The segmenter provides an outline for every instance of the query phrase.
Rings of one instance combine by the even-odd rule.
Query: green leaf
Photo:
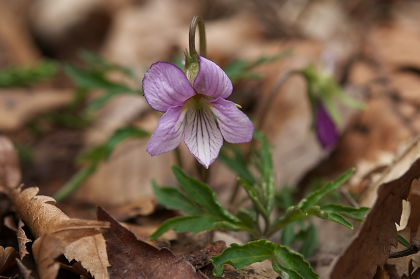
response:
[[[300,254],[282,245],[277,244],[267,240],[256,240],[243,245],[233,244],[228,248],[223,251],[223,253],[218,256],[211,258],[214,266],[214,274],[220,277],[223,273],[223,268],[225,264],[229,264],[233,266],[237,269],[241,269],[256,262],[260,262],[271,258],[275,270],[281,274],[287,273],[292,278],[302,278],[309,279],[318,278],[318,277],[311,267]]]
[[[236,146],[231,146],[230,150],[228,151],[232,151],[233,155],[232,157],[228,156],[226,152],[223,149],[219,157],[219,159],[234,172],[242,179],[246,181],[248,184],[252,184],[256,182],[255,178],[249,170],[247,166],[247,161],[242,153],[242,151]]]
[[[299,250],[299,251],[305,258],[309,258],[313,256],[318,248],[320,244],[317,229],[311,222],[306,229],[300,231],[296,237],[299,240],[303,242]]]
[[[284,228],[281,234],[280,241],[281,243],[285,245],[290,246],[295,242],[296,238],[295,228],[296,224],[292,223],[291,223]]]
[[[325,205],[321,206],[321,210],[329,212],[336,213],[340,214],[348,218],[354,219],[360,221],[362,221],[369,210],[369,208],[365,207],[356,208],[354,207],[335,204],[331,204],[329,205]]]
[[[397,238],[398,242],[405,246],[406,248],[410,248],[412,247],[411,243],[402,236],[399,234],[398,233]]]
[[[201,205],[206,212],[212,216],[216,216],[224,220],[231,222],[238,223],[239,221],[236,217],[231,214],[225,209],[222,206],[218,200],[214,191],[206,184],[200,181],[185,174],[182,169],[176,166],[171,167],[178,181],[182,187],[185,191],[187,196],[190,200],[194,200],[197,204]]]
[[[270,214],[274,204],[275,198],[274,170],[271,152],[271,147],[266,137],[260,132],[256,132],[254,137],[258,138],[262,145],[261,148],[257,154],[257,165],[260,172],[261,177],[262,181],[261,180],[261,185],[263,192],[263,202],[267,213]]]
[[[223,253],[218,256],[211,258],[214,266],[214,274],[217,276],[221,276],[223,273],[223,268],[224,264],[229,264],[233,266],[237,269],[241,269],[256,262],[260,262],[272,258],[275,247],[275,244],[269,241],[265,240],[257,240],[248,243],[244,245],[233,244],[228,248],[223,251]]]
[[[257,225],[257,217],[254,211],[250,211],[242,208],[238,210],[237,216],[243,224],[247,227],[252,229],[256,227]]]
[[[336,180],[326,184],[326,185],[317,190],[313,192],[308,196],[299,202],[298,207],[303,210],[305,211],[309,209],[311,207],[318,204],[322,199],[330,193],[334,191],[344,184],[353,174],[355,171],[355,169],[350,169],[342,175],[337,179]]]
[[[319,277],[314,271],[308,262],[304,259],[302,255],[296,252],[285,246],[281,245],[277,245],[277,246],[274,252],[276,260],[288,269],[299,274],[302,278],[307,279],[317,278]]]
[[[205,215],[206,216],[184,216],[172,218],[165,221],[150,237],[150,239],[154,240],[161,236],[164,233],[172,229],[178,232],[188,232],[197,233],[211,230],[214,228],[214,224],[218,221],[214,217]]]
[[[37,64],[37,65],[21,67],[17,67],[6,69],[0,71],[0,87],[10,87],[29,86],[37,83],[41,81],[46,79],[51,78],[57,74],[58,70],[58,64],[52,61],[44,60]]]
[[[182,194],[178,189],[171,187],[159,187],[153,181],[153,186],[154,192],[158,200],[159,204],[161,204],[168,208],[182,211],[190,215],[199,215],[203,213],[201,209],[195,204]]]
[[[307,212],[308,215],[315,216],[338,223],[345,226],[350,229],[353,229],[353,225],[350,222],[346,220],[344,216],[338,213],[325,211],[321,210],[319,206],[312,206]]]
[[[92,89],[102,89],[115,93],[113,94],[120,93],[137,93],[136,91],[126,85],[108,80],[104,73],[90,70],[79,69],[70,65],[66,65],[64,68],[66,72],[75,82],[79,86],[83,88]]]
[[[118,144],[127,139],[132,138],[142,138],[149,137],[150,133],[142,129],[132,126],[127,126],[116,130],[113,134],[105,143],[90,150],[81,155],[81,160],[88,160],[94,162],[104,161],[108,159]]]

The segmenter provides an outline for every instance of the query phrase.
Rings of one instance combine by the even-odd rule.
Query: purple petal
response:
[[[181,107],[170,107],[167,111],[160,119],[157,128],[151,137],[151,138],[147,147],[147,152],[153,156],[161,154],[172,150],[178,146],[181,142],[183,136],[185,123],[184,120],[186,111]]]
[[[208,168],[210,164],[214,162],[218,155],[223,143],[223,137],[218,127],[214,116],[210,109],[206,108],[203,108],[198,110],[189,110],[186,115],[185,138],[185,142],[190,151],[202,165]]]
[[[213,102],[212,111],[216,115],[218,124],[224,139],[228,142],[233,143],[242,143],[251,141],[253,135],[254,129],[253,123],[250,120],[243,112],[239,110],[235,103],[230,101],[220,98]]]
[[[216,64],[210,60],[200,56],[199,58],[200,68],[199,72],[194,82],[194,87],[197,92],[198,93],[216,98],[222,97],[223,98],[227,98],[232,93],[233,87],[232,82],[221,68]]]
[[[321,103],[316,108],[316,131],[318,139],[323,148],[326,149],[333,147],[338,142],[339,136],[337,129],[333,121],[325,108]]]
[[[166,112],[170,107],[177,106],[182,106],[184,102],[195,94],[195,92],[187,78],[180,68],[173,64],[165,62],[157,62],[151,66],[151,67],[145,74],[143,81],[144,94],[147,101],[155,110]]]

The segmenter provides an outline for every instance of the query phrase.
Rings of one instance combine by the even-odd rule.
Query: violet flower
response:
[[[335,124],[330,116],[327,111],[323,104],[319,103],[316,106],[315,116],[316,126],[316,131],[318,139],[320,143],[324,149],[329,149],[333,147],[337,144],[339,137],[338,131]]]
[[[212,164],[217,157],[224,140],[231,143],[238,143],[249,142],[252,138],[254,128],[252,123],[245,114],[238,109],[236,104],[225,99],[231,95],[234,86],[222,69],[213,62],[199,55],[199,71],[195,79],[190,82],[184,72],[174,64],[163,62],[158,62],[152,65],[145,75],[143,82],[144,95],[151,107],[164,113],[159,121],[158,126],[153,134],[147,147],[147,152],[153,156],[173,150],[180,144],[183,138],[187,147],[200,163],[207,168]]]

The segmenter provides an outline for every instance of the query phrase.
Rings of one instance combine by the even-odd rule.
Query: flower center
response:
[[[206,108],[208,108],[210,104],[209,103],[208,101],[209,97],[201,94],[197,94],[188,99],[186,103],[186,108],[189,109],[200,110]]]

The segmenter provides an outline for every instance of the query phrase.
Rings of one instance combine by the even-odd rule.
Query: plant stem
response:
[[[70,181],[65,184],[61,189],[54,194],[54,198],[55,198],[57,202],[65,200],[67,198],[79,188],[87,179],[92,173],[94,173],[97,167],[97,164],[93,164],[86,167],[81,171],[80,171],[73,176]]]
[[[181,152],[179,147],[175,148],[174,150],[176,162],[176,163],[182,170],[183,166],[183,161]]]
[[[260,116],[256,122],[256,130],[260,130],[264,127],[265,120],[273,102],[280,88],[288,78],[295,74],[302,74],[302,71],[298,70],[289,71],[281,74],[270,92],[268,97],[262,106],[263,107],[262,112]],[[232,209],[236,207],[237,200],[239,192],[240,186],[239,180],[237,181],[231,194],[229,200],[230,208]],[[253,138],[245,155],[245,159],[249,164],[250,156],[251,158],[252,151],[255,145],[255,140]]]
[[[201,17],[197,16],[194,16],[190,25],[189,34],[189,53],[191,57],[198,56],[198,54],[195,47],[195,40],[196,28],[198,24],[199,30],[199,34],[200,52],[200,56],[206,57],[206,37],[204,21]]]

